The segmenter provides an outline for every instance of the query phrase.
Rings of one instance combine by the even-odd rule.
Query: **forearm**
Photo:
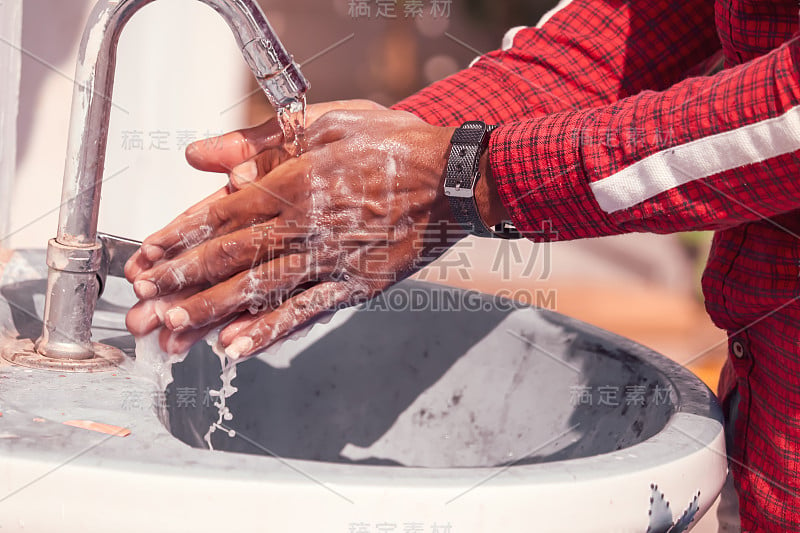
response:
[[[489,161],[501,198],[515,224],[532,238],[555,238],[542,235],[542,223],[550,224],[560,240],[632,232],[668,232],[729,227],[800,208],[800,158],[800,81],[799,70],[800,42],[796,38],[784,46],[752,62],[710,77],[687,80],[661,93],[646,92],[605,107],[540,117],[501,127],[492,136]]]

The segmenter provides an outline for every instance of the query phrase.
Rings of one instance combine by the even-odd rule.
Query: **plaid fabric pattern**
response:
[[[723,371],[719,392],[723,402],[736,387],[741,397],[733,447],[729,452],[738,491],[743,531],[800,531],[800,209],[800,44],[797,2],[784,0],[650,1],[572,0],[539,28],[526,28],[517,33],[510,48],[485,54],[471,67],[395,105],[438,125],[456,125],[470,119],[503,125],[491,136],[490,161],[502,198],[518,228],[534,239],[544,238],[543,224],[551,224],[560,239],[586,238],[629,232],[670,232],[701,229],[717,230],[703,281],[707,309],[716,324],[729,332],[730,357]],[[711,77],[688,77],[717,53],[723,54],[726,69]]]

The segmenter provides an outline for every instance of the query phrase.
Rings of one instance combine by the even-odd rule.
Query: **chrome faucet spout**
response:
[[[43,333],[36,343],[36,351],[45,357],[75,360],[94,358],[96,350],[91,341],[91,323],[100,289],[98,278],[103,259],[103,247],[98,240],[97,227],[116,62],[117,45],[124,26],[143,7],[158,0],[101,0],[95,6],[83,35],[76,70],[68,146],[57,237],[49,242],[47,259],[49,270]],[[309,86],[299,67],[285,49],[255,0],[198,0],[212,8],[224,18],[232,31],[246,61],[272,105],[277,108],[292,107],[302,102]]]

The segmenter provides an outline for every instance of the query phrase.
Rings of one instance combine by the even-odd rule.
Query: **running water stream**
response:
[[[214,405],[218,411],[217,420],[211,424],[204,439],[210,450],[214,450],[211,437],[218,430],[222,430],[231,438],[236,436],[235,430],[226,427],[224,423],[233,420],[233,414],[227,404],[227,399],[237,392],[237,387],[233,386],[232,382],[236,377],[236,365],[241,360],[234,360],[227,356],[218,339],[219,331],[215,331],[205,339],[219,358],[221,367],[221,386],[219,390],[210,390],[209,395],[214,398]],[[284,134],[284,147],[293,157],[298,157],[306,150],[305,134],[307,115],[307,102],[304,95],[301,100],[296,100],[289,105],[278,109],[277,114],[278,121]]]
[[[306,150],[305,137],[307,114],[307,103],[305,95],[300,100],[296,100],[289,105],[277,110],[277,117],[284,136],[284,148],[293,156],[298,157]]]

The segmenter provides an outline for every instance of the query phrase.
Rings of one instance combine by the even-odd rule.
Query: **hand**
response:
[[[186,150],[186,157],[189,164],[198,170],[228,174],[228,184],[213,194],[184,212],[183,216],[190,217],[216,201],[248,185],[259,175],[264,175],[284,161],[292,157],[284,148],[283,133],[275,117],[258,126],[229,133],[219,137],[198,141],[188,146]],[[163,325],[164,314],[172,301],[180,298],[174,296],[136,305],[129,313],[126,321],[128,329],[136,336],[144,336]],[[132,283],[141,273],[154,267],[157,262],[177,255],[192,243],[185,242],[183,247],[167,250],[145,243],[129,260],[125,268],[126,278]],[[384,106],[368,100],[347,100],[308,105],[306,121],[308,126],[312,125],[319,117],[332,110],[384,110]],[[160,334],[162,348],[173,353],[185,352],[195,342],[204,336],[211,327],[200,329],[177,334],[164,328]],[[191,292],[184,292],[187,298]]]
[[[228,174],[229,180],[227,185],[212,195],[185,211],[183,216],[189,216],[202,210],[209,204],[252,183],[259,176],[263,176],[282,162],[293,157],[285,150],[282,131],[276,118],[272,118],[258,126],[232,132],[219,137],[198,141],[189,145],[186,150],[186,157],[189,164],[198,170]],[[130,282],[142,272],[151,268],[158,260],[176,255],[183,249],[165,250],[146,243],[128,261],[125,271],[126,277]],[[308,106],[306,120],[308,128],[320,117],[330,111],[337,110],[386,110],[384,106],[368,100],[346,100],[321,103]]]
[[[318,315],[343,304],[349,304],[368,299],[434,258],[425,252],[426,233],[449,219],[449,208],[442,192],[442,181],[453,128],[434,127],[403,111],[330,111],[313,122],[306,131],[307,151],[298,158],[275,158],[274,150],[266,150],[248,161],[257,165],[258,173],[240,190],[208,199],[144,241],[142,252],[146,261],[133,258],[128,270],[138,296],[144,300],[167,297],[175,298],[163,321],[168,329],[184,335],[234,320],[223,329],[219,339],[231,358],[251,355]],[[459,237],[445,234],[437,252]],[[142,264],[166,258],[165,262],[141,271]],[[196,293],[183,299],[186,290]]]

